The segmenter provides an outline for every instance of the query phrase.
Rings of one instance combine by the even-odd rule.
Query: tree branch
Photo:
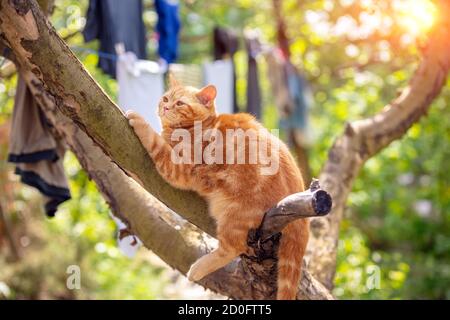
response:
[[[4,55],[6,59],[8,59],[0,68],[0,78],[7,79],[11,78],[11,77],[17,73],[17,71],[16,67],[14,63],[14,57],[10,55],[5,56],[3,52],[4,52],[5,46],[2,46],[0,40],[0,55]],[[63,41],[67,41],[71,38],[80,33],[80,30],[76,30],[62,37]]]
[[[393,141],[402,137],[412,125],[420,120],[427,112],[432,102],[439,94],[446,81],[450,66],[450,24],[447,16],[441,15],[430,35],[422,60],[409,84],[403,91],[400,96],[387,105],[381,112],[370,118],[348,123],[342,135],[336,139],[328,154],[328,159],[321,172],[319,179],[324,189],[328,191],[333,199],[333,207],[331,213],[326,217],[312,219],[310,243],[308,249],[308,255],[310,259],[310,271],[330,290],[333,286],[333,280],[336,268],[336,252],[338,243],[339,229],[347,199],[352,187],[355,178],[366,161],[375,155]],[[446,13],[450,12],[450,4],[446,1],[442,1],[439,12]]]
[[[306,218],[325,215],[330,212],[332,204],[332,200],[329,194],[325,191],[320,189],[319,181],[314,178],[309,189],[305,191],[290,195],[282,200],[265,214],[258,232],[261,241],[265,241],[270,237],[282,231],[286,225],[295,220],[301,218]]]

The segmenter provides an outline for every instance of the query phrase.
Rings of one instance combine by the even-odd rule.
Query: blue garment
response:
[[[307,128],[308,112],[309,106],[308,100],[306,97],[306,93],[308,89],[308,85],[306,81],[291,65],[287,65],[286,71],[287,75],[287,84],[289,93],[291,98],[293,102],[293,109],[288,117],[280,119],[280,127],[284,129],[299,129],[304,130]]]
[[[90,0],[87,15],[87,19],[85,27],[83,31],[83,35],[86,42],[99,38],[100,44],[99,51],[103,52],[107,54],[115,55],[115,45],[119,43],[123,43],[125,47],[125,51],[130,51],[136,54],[139,59],[144,59],[147,57],[146,52],[146,32],[142,17],[143,9],[142,0]],[[107,56],[99,56],[98,66],[106,73],[116,78],[116,60],[108,58]]]
[[[257,57],[261,50],[261,46],[258,38],[254,37],[245,39],[247,49],[248,57],[247,98],[247,112],[253,115],[258,119],[261,119],[261,93],[259,81],[258,70]]]
[[[158,52],[160,57],[168,63],[172,63],[175,62],[178,56],[178,36],[180,28],[180,21],[178,12],[179,6],[178,1],[170,0],[155,0],[155,6],[158,17],[158,21],[156,27],[156,29],[159,35],[159,43]]]

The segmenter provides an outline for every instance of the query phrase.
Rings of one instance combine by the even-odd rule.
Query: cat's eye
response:
[[[176,106],[181,106],[185,104],[185,103],[181,101],[177,101]]]
[[[163,98],[163,102],[167,102],[166,103],[169,101],[167,97],[165,95]]]

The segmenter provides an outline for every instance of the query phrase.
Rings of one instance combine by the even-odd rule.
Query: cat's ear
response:
[[[172,88],[180,85],[180,84],[172,72],[169,72],[168,77],[169,87]]]
[[[196,95],[197,99],[204,105],[208,107],[212,105],[213,102],[216,97],[217,93],[216,87],[213,85],[208,85],[201,89],[200,90]]]

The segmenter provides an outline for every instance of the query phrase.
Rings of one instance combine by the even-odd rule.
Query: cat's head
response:
[[[202,121],[216,115],[214,102],[217,93],[216,89],[213,85],[209,85],[201,89],[197,89],[192,87],[183,86],[177,82],[173,75],[169,74],[169,90],[160,98],[158,113],[164,126],[175,128],[180,127],[188,127],[194,125],[194,121]]]

